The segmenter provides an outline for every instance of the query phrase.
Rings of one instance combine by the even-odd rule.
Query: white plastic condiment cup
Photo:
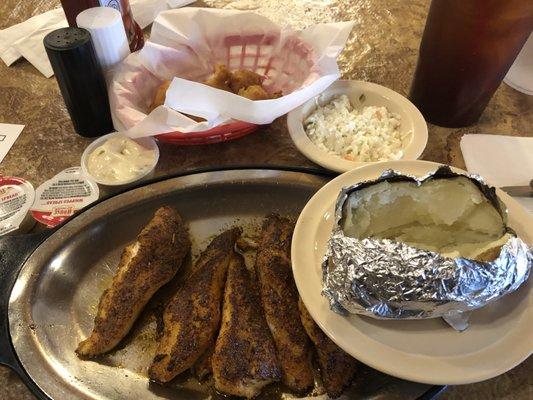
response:
[[[160,156],[159,148],[155,140],[151,137],[136,138],[132,139],[140,145],[148,149],[155,151],[155,155],[153,165],[143,173],[129,180],[113,182],[99,179],[90,173],[88,167],[88,160],[91,153],[98,147],[111,138],[117,136],[126,136],[120,132],[115,132],[100,137],[92,142],[84,151],[81,158],[81,164],[82,172],[100,185],[109,186],[120,186],[129,184],[137,181],[153,173]]]
[[[321,149],[313,143],[306,133],[303,122],[316,108],[329,102],[334,97],[345,94],[356,109],[368,106],[385,106],[388,111],[399,115],[401,121],[400,130],[402,134],[411,130],[412,134],[409,141],[404,147],[402,160],[416,160],[421,156],[426,146],[428,138],[428,131],[426,122],[419,110],[406,98],[393,90],[377,84],[363,81],[339,80],[334,83],[320,95],[308,101],[288,114],[287,120],[290,136],[298,150],[309,159],[327,169],[342,173],[374,162],[359,162],[347,160],[339,156],[331,154]]]

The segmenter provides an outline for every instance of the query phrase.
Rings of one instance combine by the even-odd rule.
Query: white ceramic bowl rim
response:
[[[384,99],[386,103],[393,103],[403,110],[408,117],[412,126],[412,137],[410,142],[405,148],[402,160],[416,160],[421,156],[427,144],[428,136],[428,131],[426,122],[419,110],[406,98],[393,90],[371,82],[347,80],[338,80],[329,87],[320,95],[308,101],[288,114],[287,121],[289,133],[296,147],[308,158],[312,161],[328,169],[339,172],[345,172],[364,165],[372,164],[375,162],[360,162],[350,161],[323,151],[311,141],[307,135],[303,126],[303,119],[307,116],[302,113],[311,104],[315,104],[318,98],[334,94],[340,94],[358,90],[369,93],[373,93]]]
[[[81,158],[81,167],[82,173],[100,185],[111,186],[120,186],[135,182],[141,179],[153,171],[158,162],[160,154],[158,146],[154,138],[150,137],[134,138],[133,140],[145,147],[155,151],[155,158],[152,166],[143,173],[129,180],[117,182],[111,182],[97,178],[90,174],[87,167],[87,161],[89,156],[93,150],[111,137],[120,136],[126,136],[120,132],[114,132],[100,137],[91,142],[84,151]]]

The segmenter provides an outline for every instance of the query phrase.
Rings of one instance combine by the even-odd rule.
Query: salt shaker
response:
[[[77,27],[87,29],[90,33],[98,60],[105,74],[111,70],[130,53],[128,41],[121,14],[115,9],[108,7],[94,7],[82,11],[76,18]]]
[[[129,0],[61,0],[61,4],[65,13],[69,26],[77,27],[76,18],[79,13],[88,8],[99,6],[113,8],[120,11],[128,38],[131,51],[136,51],[141,49],[144,44],[144,38],[143,33],[139,25],[134,19]]]

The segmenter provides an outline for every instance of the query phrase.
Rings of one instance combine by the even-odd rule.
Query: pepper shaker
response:
[[[44,45],[58,83],[61,92],[76,132],[82,136],[89,137],[100,136],[114,131],[111,115],[106,83],[103,72],[98,61],[91,38],[90,33],[85,29],[74,27],[68,27],[53,31],[44,38]]]

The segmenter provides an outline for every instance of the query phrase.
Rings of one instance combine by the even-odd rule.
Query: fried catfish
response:
[[[207,350],[203,353],[193,366],[193,370],[194,374],[199,382],[204,381],[207,377],[211,375],[213,371],[212,368],[212,359],[215,347],[215,337],[212,341],[208,346]]]
[[[241,234],[240,228],[233,228],[217,236],[200,256],[190,276],[170,301],[163,314],[164,330],[153,362],[149,369],[149,377],[154,381],[163,383],[171,380],[179,374],[192,367],[197,360],[205,353],[217,332],[220,323],[221,305],[228,267],[232,256],[235,242]]]
[[[357,361],[341,349],[330,339],[322,331],[316,324],[308,312],[300,298],[299,303],[300,316],[302,323],[308,335],[316,348],[322,380],[327,393],[330,398],[338,398],[342,393],[351,383],[355,376],[357,368]]]
[[[215,351],[212,358],[212,364],[215,388],[219,391],[227,394],[249,398],[255,397],[261,392],[262,388],[270,383],[281,379],[281,370],[277,359],[275,346],[264,315],[256,288],[244,263],[243,257],[235,252],[230,263],[224,297],[222,320],[220,332],[216,341]]]
[[[290,389],[299,393],[303,393],[311,389],[314,385],[311,344],[300,319],[298,307],[298,294],[292,272],[290,260],[290,249],[293,225],[288,219],[275,215],[270,215],[263,223],[255,267],[258,278],[262,303],[265,313],[266,319],[274,340],[282,370],[282,381]]]
[[[157,210],[153,218],[138,236],[135,242],[127,246],[124,250],[116,273],[109,288],[105,290],[100,299],[92,333],[88,338],[79,344],[76,353],[81,356],[92,357],[105,353],[113,349],[126,335],[144,307],[156,291],[172,279],[180,267],[191,246],[187,231],[179,214],[170,207],[163,207]]]

